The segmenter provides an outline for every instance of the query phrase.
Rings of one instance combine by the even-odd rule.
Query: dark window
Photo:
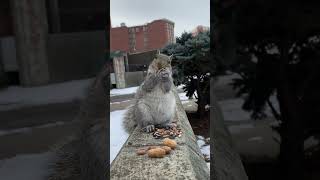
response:
[[[47,8],[48,20],[49,28],[50,32],[54,32],[54,26],[58,26],[53,23],[59,23],[60,32],[82,32],[100,30],[104,30],[106,27],[107,18],[110,18],[107,15],[107,1],[103,0],[82,1],[74,0],[57,0],[57,8],[53,6],[56,6],[52,2],[55,0],[47,0]]]

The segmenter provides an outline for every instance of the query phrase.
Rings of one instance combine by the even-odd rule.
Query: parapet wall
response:
[[[177,104],[176,113],[177,124],[181,128],[183,133],[181,137],[175,139],[178,144],[177,148],[168,155],[163,158],[150,158],[145,155],[138,156],[136,153],[137,148],[147,145],[160,145],[163,140],[153,138],[152,134],[149,134],[141,132],[137,129],[132,133],[111,165],[110,174],[110,179],[115,180],[121,179],[122,180],[128,179],[137,180],[152,180],[156,179],[167,180],[176,179],[205,180],[210,179],[209,170],[197,144],[196,139],[180,100],[177,94],[175,92]]]
[[[210,128],[211,129],[210,133],[213,138],[211,142],[213,145],[210,150],[211,150],[211,160],[212,164],[211,169],[212,179],[217,180],[248,180],[248,178],[244,168],[242,164],[241,159],[239,155],[236,151],[230,134],[224,123],[224,119],[222,111],[211,89],[210,96],[210,101],[211,105],[210,110],[210,116],[212,124]],[[213,80],[210,81],[210,87],[213,87]]]

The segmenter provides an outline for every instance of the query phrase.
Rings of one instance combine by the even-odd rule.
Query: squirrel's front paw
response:
[[[155,130],[155,126],[153,125],[149,125],[145,127],[144,126],[143,130],[148,133],[153,132]]]
[[[170,129],[176,127],[177,125],[173,123],[167,123],[165,124],[159,125],[160,128]]]
[[[165,125],[165,129],[170,129],[176,127],[176,124],[170,123]]]

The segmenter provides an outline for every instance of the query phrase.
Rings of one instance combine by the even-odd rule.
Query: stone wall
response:
[[[210,116],[212,124],[210,126],[211,132],[210,130],[210,135],[214,139],[210,142],[214,145],[210,150],[211,158],[211,174],[214,180],[249,180],[244,169],[239,155],[236,151],[233,143],[232,138],[228,130],[224,124],[224,120],[223,115],[214,93],[211,88],[210,101],[211,105],[210,110]],[[213,79],[210,83],[210,88],[213,87]]]
[[[180,126],[183,132],[182,136],[180,138],[176,138],[178,145],[176,149],[171,154],[166,156],[163,158],[155,159],[147,157],[147,155],[139,156],[136,153],[137,148],[147,145],[160,145],[163,140],[154,139],[151,134],[143,133],[137,129],[132,133],[111,165],[110,174],[110,178],[113,180],[121,179],[122,180],[129,179],[144,180],[162,179],[160,180],[181,179],[193,179],[206,180],[210,179],[209,170],[200,151],[196,141],[196,138],[190,125],[185,112],[176,92],[177,107],[176,110],[176,117],[178,126]]]

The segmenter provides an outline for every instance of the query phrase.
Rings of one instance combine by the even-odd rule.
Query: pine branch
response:
[[[281,118],[279,111],[278,113],[277,111],[274,107],[269,98],[267,101],[269,107],[271,108],[273,116],[275,117],[275,119],[279,121]]]

